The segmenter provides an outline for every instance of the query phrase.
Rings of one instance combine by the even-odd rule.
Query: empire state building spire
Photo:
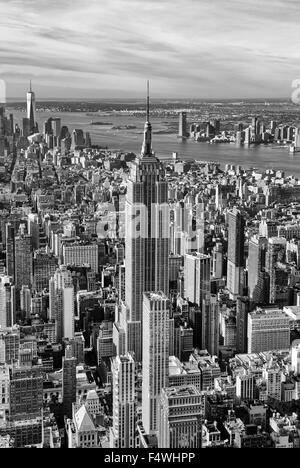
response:
[[[144,138],[141,155],[142,158],[148,156],[153,156],[152,145],[152,127],[150,121],[150,107],[149,86],[149,81],[147,81],[147,99],[146,116],[147,114],[144,130]]]

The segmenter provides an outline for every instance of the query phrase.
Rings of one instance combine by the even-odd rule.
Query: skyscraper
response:
[[[259,282],[259,274],[265,266],[266,254],[268,243],[266,238],[259,236],[253,236],[249,242],[248,268],[248,281],[249,295],[250,299],[255,300],[254,298],[259,297],[259,292],[258,288]]]
[[[248,314],[248,353],[259,353],[259,352],[285,349],[289,349],[290,345],[290,332],[289,317],[283,310],[276,308],[267,308],[265,309],[258,309]]]
[[[29,130],[31,134],[35,132],[36,130],[36,107],[35,94],[32,90],[31,80],[30,83],[30,90],[27,94],[27,118],[29,121]]]
[[[143,295],[144,291],[162,291],[168,295],[169,279],[169,230],[168,185],[164,178],[164,172],[160,163],[152,151],[152,128],[149,117],[149,93],[147,103],[147,119],[144,132],[144,139],[141,154],[132,164],[131,171],[128,183],[125,210],[125,224],[126,228],[125,243],[125,267],[126,271],[125,286],[125,306],[123,303],[121,324],[126,330],[126,348],[128,352],[134,351],[136,360],[141,362],[142,348],[142,325]]]
[[[196,252],[190,254],[186,254],[184,258],[184,282],[185,298],[189,300],[189,301],[202,307],[203,302],[204,298],[209,300],[210,292],[210,279],[211,261],[211,257],[207,255]]]
[[[110,442],[111,448],[135,448],[136,415],[135,388],[135,362],[133,356],[129,353],[126,355],[113,358],[112,367],[113,408],[113,416],[112,427],[110,437]]]
[[[15,323],[16,304],[15,303],[15,286],[13,286],[12,278],[5,276],[1,275],[0,278],[0,327],[4,328],[8,327],[12,327]]]
[[[237,297],[236,320],[236,329],[237,333],[236,340],[236,347],[237,353],[247,353],[247,336],[248,318],[248,314],[250,310],[250,302],[248,297]]]
[[[64,413],[68,418],[72,418],[72,404],[76,402],[76,368],[77,360],[75,357],[71,357],[71,347],[67,346],[66,351],[66,355],[62,361],[62,396],[64,409]]]
[[[168,386],[169,364],[169,310],[170,304],[166,295],[162,292],[155,293],[151,292],[144,293],[143,316],[143,359],[142,374],[143,378],[142,383],[142,418],[144,429],[147,434],[152,434],[156,432],[158,428],[158,417],[157,412],[161,389]]]
[[[266,256],[266,270],[269,275],[270,281],[269,299],[269,303],[276,303],[277,297],[277,289],[283,286],[282,275],[280,275],[281,271],[284,275],[285,269],[281,266],[285,263],[286,255],[286,239],[282,237],[272,237],[268,239],[268,248]]]
[[[158,443],[158,448],[201,448],[202,403],[202,398],[201,393],[197,390],[195,386],[190,385],[188,386],[163,388],[159,403],[159,420]]]
[[[188,134],[187,129],[187,113],[185,112],[180,112],[179,117],[179,132],[178,136],[181,138],[187,138]]]
[[[57,269],[53,277],[50,279],[49,284],[50,300],[49,298],[50,319],[55,319],[56,323],[57,338],[59,342],[64,338],[74,339],[74,290],[71,272],[62,264],[59,269]]]
[[[228,213],[228,251],[227,274],[227,288],[232,298],[235,298],[243,293],[243,281],[244,259],[244,228],[245,224],[244,219],[240,211],[235,208]]]
[[[20,291],[23,285],[31,287],[32,283],[33,266],[32,265],[32,253],[31,236],[25,233],[25,225],[21,225],[18,234],[15,238],[15,282],[17,291]]]

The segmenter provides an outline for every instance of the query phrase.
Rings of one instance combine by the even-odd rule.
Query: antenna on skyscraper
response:
[[[149,80],[147,80],[147,117],[146,121],[149,122],[150,120],[150,104],[149,87]]]
[[[32,81],[30,79],[30,92],[32,92]]]

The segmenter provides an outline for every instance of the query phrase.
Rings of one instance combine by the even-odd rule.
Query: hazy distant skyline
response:
[[[241,98],[290,97],[292,80],[300,78],[299,61],[299,27],[300,5],[297,0],[252,0],[248,2],[241,0],[184,0],[91,0],[84,2],[77,0],[0,0],[0,78],[6,80],[8,97],[21,97],[27,90],[31,78],[38,98],[71,98],[140,97],[145,91],[145,80],[150,79],[152,97],[182,98]]]

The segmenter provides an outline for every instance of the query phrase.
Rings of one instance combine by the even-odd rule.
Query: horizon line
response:
[[[268,101],[266,100],[275,101],[284,100],[291,101],[291,97],[289,96],[276,97],[272,96],[262,97],[232,97],[228,98],[214,97],[152,97],[151,101],[169,100],[176,101],[174,100],[184,101],[194,100],[209,101],[235,101],[239,102],[248,100]],[[105,97],[68,97],[64,98],[60,97],[42,97],[44,96],[36,98],[36,102],[49,101],[72,101],[87,100],[92,101],[115,100],[144,100],[143,96],[139,97],[135,96],[121,97],[115,97],[111,96]],[[23,101],[23,99],[26,104],[26,98],[23,96],[16,96],[12,97],[6,97],[6,104],[8,100],[13,103]]]

